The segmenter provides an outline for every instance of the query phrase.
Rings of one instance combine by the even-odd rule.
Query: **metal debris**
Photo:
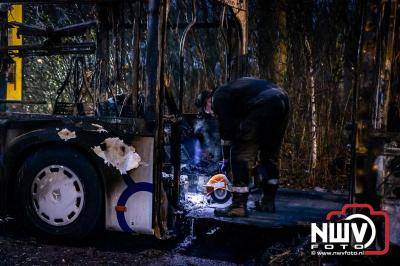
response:
[[[183,206],[185,209],[190,210],[195,208],[199,208],[204,207],[208,205],[207,199],[206,199],[205,195],[204,195],[200,193],[187,192],[185,195],[185,200]]]
[[[7,223],[14,220],[14,218],[12,217],[7,216],[3,218],[0,218],[0,223]]]
[[[283,242],[277,242],[272,246],[268,248],[262,256],[265,260],[265,263],[269,265],[318,265],[314,264],[319,257],[312,256],[309,249],[310,245],[310,241],[311,237],[308,235],[306,236],[298,236],[292,240],[293,243],[291,244]]]
[[[121,139],[115,137],[113,138],[107,138],[98,146],[93,147],[92,149],[98,156],[102,158],[107,165],[111,165],[118,169],[121,174],[125,174],[129,171],[133,169],[138,168],[141,164],[141,158],[138,153],[135,152],[135,147],[126,145]]]
[[[67,140],[72,139],[76,138],[76,134],[75,131],[71,131],[66,128],[62,129],[62,130],[58,132],[59,137],[65,141],[69,141]]]
[[[208,232],[207,230],[206,235],[213,235],[214,234],[222,228],[218,227],[213,227],[215,228],[211,228]]]
[[[189,220],[190,224],[190,232],[188,236],[180,243],[177,246],[174,251],[177,252],[182,252],[189,248],[197,237],[195,236],[194,227],[195,219],[191,219]]]

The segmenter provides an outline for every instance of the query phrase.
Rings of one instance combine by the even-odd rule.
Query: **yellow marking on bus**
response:
[[[7,90],[7,94],[6,99],[9,100],[22,100],[22,67],[23,61],[21,57],[12,56],[12,60],[15,62],[10,66],[10,72],[8,76]],[[23,10],[22,5],[12,5],[12,7],[8,13],[8,21],[23,22]],[[12,27],[9,31],[9,45],[22,45],[23,41],[22,40],[22,36],[17,36],[17,29]]]

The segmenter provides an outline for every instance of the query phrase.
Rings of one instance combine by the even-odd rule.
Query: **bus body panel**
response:
[[[106,228],[110,230],[121,231],[132,233],[154,234],[152,220],[153,211],[152,209],[153,199],[153,160],[154,138],[150,137],[135,137],[130,144],[135,147],[136,151],[141,158],[142,164],[138,168],[131,171],[127,174],[124,174],[119,178],[113,180],[109,178],[105,180],[107,183],[106,202]]]
[[[58,145],[58,147],[69,146],[73,147],[81,153],[93,164],[101,181],[104,192],[104,222],[107,229],[118,231],[153,234],[153,161],[154,137],[148,136],[121,134],[108,128],[107,125],[93,119],[87,120],[74,117],[61,117],[45,115],[37,115],[7,114],[0,119],[0,164],[1,168],[0,175],[0,216],[13,215],[15,199],[14,190],[17,172],[27,156],[38,149],[52,145]],[[105,161],[94,152],[93,148],[100,145],[106,138],[119,138],[127,145],[132,145],[141,158],[142,162],[138,168],[132,170],[127,174],[122,174],[116,168]],[[76,137],[66,140],[61,138],[59,132],[65,129],[72,131]],[[120,205],[126,207],[126,211],[120,212],[116,207]],[[98,125],[104,126],[104,130],[99,130]]]

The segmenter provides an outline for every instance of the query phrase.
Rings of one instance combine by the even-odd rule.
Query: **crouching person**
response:
[[[288,95],[276,85],[268,81],[252,78],[242,78],[231,82],[216,89],[213,96],[213,109],[218,118],[223,152],[223,170],[232,174],[232,203],[229,207],[215,209],[215,215],[227,217],[244,217],[248,215],[247,207],[249,178],[250,171],[255,170],[255,178],[261,186],[263,191],[263,198],[256,204],[256,208],[262,211],[275,212],[275,196],[278,186],[279,175],[278,160],[283,137],[287,126],[289,109]]]

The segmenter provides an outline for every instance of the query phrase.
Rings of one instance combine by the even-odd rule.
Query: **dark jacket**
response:
[[[266,114],[275,112],[279,108],[288,109],[288,99],[287,94],[279,87],[275,84],[269,81],[252,78],[240,78],[218,88],[215,92],[213,98],[213,111],[217,114],[219,122],[221,139],[226,140],[233,140],[235,137],[235,133],[241,120],[254,110],[259,108],[261,106],[263,107],[262,112],[266,113]]]

